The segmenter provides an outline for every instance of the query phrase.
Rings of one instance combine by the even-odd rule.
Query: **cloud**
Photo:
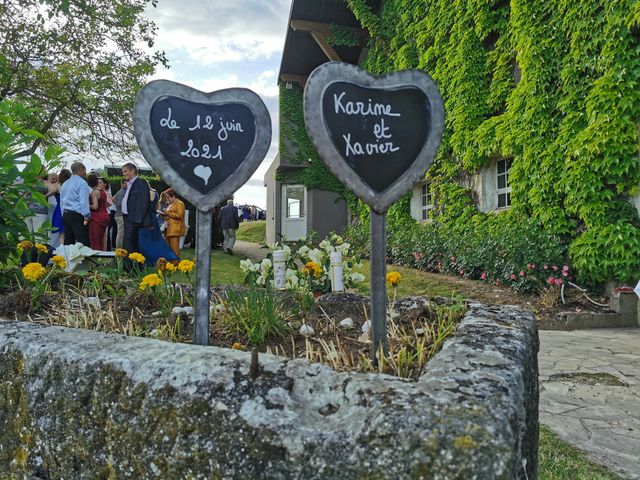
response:
[[[268,97],[277,98],[279,94],[278,86],[276,80],[276,76],[277,72],[273,69],[262,71],[255,80],[247,87],[264,97]]]
[[[213,1],[190,0],[159,0],[157,8],[149,8],[145,14],[158,26],[155,49],[165,50],[171,69],[160,68],[150,79],[167,79],[187,85],[204,92],[208,92],[235,87],[249,88],[261,96],[270,113],[272,121],[272,141],[266,157],[248,182],[235,193],[236,201],[265,207],[266,201],[266,190],[263,185],[263,179],[278,150],[278,97],[277,74],[286,31],[287,22],[291,0],[219,0]]]
[[[197,0],[160,0],[157,7],[147,9],[147,16],[158,25],[156,47],[167,51],[178,50],[184,52],[190,60],[206,65],[265,58],[278,53],[282,50],[288,15],[290,0],[218,0],[214,2]]]

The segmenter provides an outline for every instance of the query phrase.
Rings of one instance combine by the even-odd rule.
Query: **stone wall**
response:
[[[418,382],[407,382],[387,375],[337,373],[326,367],[301,360],[286,361],[271,355],[260,355],[261,373],[253,380],[249,374],[250,354],[234,350],[178,344],[124,336],[14,322],[0,321],[0,479],[38,478],[63,479],[295,478],[316,479],[386,478],[477,479],[535,478],[538,434],[537,333],[532,315],[519,308],[472,305],[454,339],[434,358]]]

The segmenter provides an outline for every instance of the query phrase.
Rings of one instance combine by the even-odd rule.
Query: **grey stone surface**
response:
[[[540,377],[540,422],[550,426],[564,440],[584,451],[594,460],[621,474],[626,478],[640,479],[640,329],[603,329],[566,332],[552,331],[540,331],[541,346],[539,355]]]
[[[557,313],[560,320],[565,322],[565,327],[569,329],[583,329],[606,328],[617,328],[634,327],[638,325],[638,319],[636,313],[621,313],[611,312],[607,313],[585,312],[575,312],[569,311]]]
[[[379,478],[486,479],[535,478],[537,455],[537,334],[532,314],[519,308],[472,305],[456,335],[433,360],[417,383],[384,375],[337,373],[327,367],[300,360],[289,361],[270,355],[260,355],[261,373],[253,380],[249,374],[250,354],[241,351],[181,344],[0,320],[0,478],[27,478],[33,474],[55,478],[341,478]]]
[[[620,292],[610,296],[611,307],[615,312],[623,314],[629,314],[633,315],[637,314],[638,296],[633,292]]]

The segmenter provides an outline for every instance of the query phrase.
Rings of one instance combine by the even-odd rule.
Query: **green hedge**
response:
[[[537,292],[551,281],[565,283],[575,277],[567,263],[566,241],[544,230],[538,221],[530,218],[503,213],[498,215],[475,215],[466,222],[437,222],[421,224],[389,219],[387,229],[387,261],[391,263],[433,272],[440,272],[500,285],[507,285],[520,292]],[[350,227],[346,236],[357,248],[357,255],[368,257],[369,226],[367,221],[361,221],[358,225]]]

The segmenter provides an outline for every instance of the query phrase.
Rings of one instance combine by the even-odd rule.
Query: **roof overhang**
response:
[[[368,36],[348,6],[346,0],[292,0],[290,13],[282,59],[277,83],[283,82],[298,83],[302,88],[306,84],[306,79],[314,69],[320,65],[329,61],[340,61],[358,65],[363,50],[367,44]],[[333,26],[351,28],[358,37],[358,46],[341,46],[331,45],[327,39],[331,36],[331,30]],[[383,0],[366,0],[373,12],[377,12]]]

